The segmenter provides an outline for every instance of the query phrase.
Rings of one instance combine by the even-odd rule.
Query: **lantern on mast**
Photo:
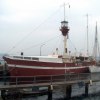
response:
[[[69,30],[68,25],[68,21],[65,21],[65,20],[61,22],[61,27],[60,31],[61,31],[63,36],[68,36],[68,32]]]

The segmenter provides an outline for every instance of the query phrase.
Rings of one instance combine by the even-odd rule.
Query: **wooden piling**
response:
[[[66,90],[66,99],[70,99],[71,97],[72,89],[72,85],[67,85]]]
[[[52,100],[52,97],[53,85],[49,85],[51,86],[48,86],[48,100]]]
[[[6,100],[6,97],[5,99],[6,95],[5,94],[6,90],[1,90],[1,98],[4,100]]]
[[[85,83],[85,96],[87,97],[88,96],[89,84],[87,83]]]

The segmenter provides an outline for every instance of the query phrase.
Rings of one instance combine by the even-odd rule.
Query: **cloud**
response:
[[[18,13],[9,15],[4,16],[6,15],[1,15],[0,18],[0,20],[11,23],[18,23],[23,22],[31,18],[32,18],[32,17],[31,13],[20,13],[22,12]]]
[[[12,23],[12,22],[17,23],[26,21],[30,20],[37,18],[39,18],[43,14],[45,13],[46,15],[47,9],[49,6],[49,4],[48,4],[50,1],[49,2],[45,0],[44,1],[43,3],[41,0],[4,0],[4,3],[2,0],[0,7],[2,10],[0,13],[0,20],[5,21]]]

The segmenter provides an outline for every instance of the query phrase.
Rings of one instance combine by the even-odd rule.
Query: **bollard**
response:
[[[89,83],[91,87],[92,83],[93,84],[91,79]]]

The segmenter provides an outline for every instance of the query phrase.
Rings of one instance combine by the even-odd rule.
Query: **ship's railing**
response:
[[[5,86],[7,84],[17,84],[15,85],[22,84],[33,84],[36,83],[34,84],[39,83],[51,83],[52,85],[52,82],[62,82],[75,81],[90,80],[93,78],[91,77],[95,77],[95,73],[94,76],[92,74],[88,73],[82,73],[80,74],[67,74],[55,75],[41,76],[4,76],[0,77],[0,82],[4,82]],[[98,80],[100,76],[100,73],[99,75],[96,80]]]

